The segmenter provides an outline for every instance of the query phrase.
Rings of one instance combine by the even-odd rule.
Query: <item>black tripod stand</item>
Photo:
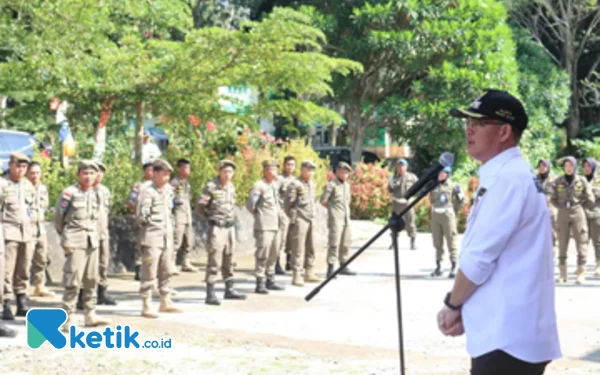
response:
[[[396,292],[398,323],[399,344],[400,366],[400,374],[405,375],[402,317],[401,293],[398,242],[398,235],[405,227],[405,222],[402,216],[441,183],[436,178],[425,185],[420,193],[403,211],[398,214],[394,213],[389,220],[387,225],[384,227],[372,238],[358,250],[343,264],[325,280],[309,293],[305,298],[306,301],[310,301],[314,297],[340,272],[344,269],[384,233],[390,228],[392,232],[392,243],[394,252],[395,264],[395,272]]]

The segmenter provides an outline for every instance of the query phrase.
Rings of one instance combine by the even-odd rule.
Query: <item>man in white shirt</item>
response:
[[[503,91],[488,90],[465,110],[452,109],[452,116],[466,119],[466,141],[469,155],[482,163],[479,173],[480,185],[472,205],[459,261],[459,271],[452,290],[444,299],[445,306],[438,315],[438,326],[443,334],[451,336],[466,334],[468,351],[471,357],[471,375],[520,374],[541,375],[550,361],[561,357],[561,353],[556,323],[551,222],[542,188],[536,181],[534,172],[522,156],[517,146],[529,120],[522,105],[515,97]]]
[[[161,152],[158,146],[154,143],[150,141],[150,134],[145,134],[143,138],[142,153],[142,164],[151,163],[155,160],[161,157]]]

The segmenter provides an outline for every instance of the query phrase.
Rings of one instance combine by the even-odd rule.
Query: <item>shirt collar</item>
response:
[[[515,146],[508,149],[495,156],[486,163],[480,167],[478,173],[481,178],[488,176],[495,175],[499,168],[511,159],[518,156],[521,156],[521,153],[518,147]]]

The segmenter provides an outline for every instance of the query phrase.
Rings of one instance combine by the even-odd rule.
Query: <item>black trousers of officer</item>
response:
[[[549,362],[537,363],[528,363],[514,357],[501,350],[496,350],[472,359],[471,364],[471,375],[543,375]]]

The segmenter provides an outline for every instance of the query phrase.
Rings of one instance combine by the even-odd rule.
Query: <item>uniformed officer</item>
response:
[[[110,258],[109,220],[111,194],[109,189],[102,183],[107,167],[102,162],[96,162],[99,168],[95,185],[101,201],[98,223],[99,223],[99,275],[98,284],[97,305],[117,305],[116,301],[107,293],[108,279],[108,270]]]
[[[4,267],[5,259],[4,246],[5,248],[4,239],[4,232],[3,227],[0,227],[0,271],[0,275],[4,275]],[[7,326],[0,320],[0,337],[16,337],[17,331],[12,329]],[[3,305],[4,285],[4,278],[0,276],[0,305]],[[1,220],[0,221],[0,226],[2,225]]]
[[[402,158],[397,160],[396,169],[396,174],[390,178],[389,191],[392,195],[392,209],[394,213],[399,213],[408,206],[409,202],[404,197],[408,190],[418,181],[416,175],[407,171],[408,163],[406,159]],[[406,231],[410,238],[411,250],[416,250],[416,230],[414,214],[414,210],[412,208],[403,215],[406,225]]]
[[[557,210],[555,206],[551,203],[551,199],[554,193],[554,184],[555,178],[552,174],[551,169],[551,164],[550,160],[545,159],[541,159],[538,163],[538,171],[537,178],[538,182],[541,186],[547,198],[547,204],[549,211],[551,215],[552,223],[553,245],[556,249],[558,243],[557,218]]]
[[[279,163],[275,160],[266,160],[262,162],[263,170],[263,179],[255,183],[247,199],[247,207],[254,217],[254,235],[256,242],[255,265],[256,287],[255,292],[261,294],[268,294],[268,290],[284,290],[284,288],[275,282],[275,272],[274,267],[279,254],[279,231],[280,209],[279,184],[276,180],[279,166]]]
[[[232,160],[221,160],[219,166],[219,176],[207,183],[203,190],[196,210],[208,222],[208,258],[206,276],[207,290],[206,305],[221,305],[215,293],[214,288],[219,268],[226,285],[224,299],[245,300],[247,296],[234,289],[234,270],[235,266],[234,257],[235,252],[234,211],[236,194],[232,179],[236,165]]]
[[[35,191],[28,179],[24,178],[30,161],[27,156],[19,152],[14,152],[10,157],[8,176],[0,181],[0,208],[3,219],[5,246],[5,258],[3,319],[8,320],[14,319],[10,306],[9,300],[13,293],[16,297],[17,307],[16,316],[25,316],[28,310],[27,297],[26,293],[30,275],[30,268],[33,249],[33,243],[31,219],[31,212],[34,208],[35,196]]]
[[[290,241],[292,249],[292,260],[293,276],[292,285],[297,286],[303,286],[305,282],[310,283],[314,283],[322,281],[314,274],[315,247],[315,241],[316,231],[315,224],[316,208],[315,204],[316,198],[315,186],[312,177],[316,166],[311,160],[304,160],[301,165],[301,174],[299,178],[293,180],[288,186],[285,204],[285,209],[287,214],[290,219]],[[304,280],[302,280],[302,275],[304,271]]]
[[[183,311],[176,307],[170,299],[170,280],[172,272],[173,242],[174,234],[172,213],[173,205],[173,197],[168,183],[173,168],[169,163],[161,159],[156,159],[153,163],[153,181],[150,185],[143,189],[137,203],[136,212],[136,218],[139,226],[142,251],[142,264],[140,290],[143,304],[142,315],[147,318],[158,318],[157,313],[151,308],[152,290],[157,289],[156,282],[158,277],[158,288],[160,295],[160,312],[179,313]]]
[[[79,289],[83,287],[84,303],[85,327],[93,327],[110,324],[110,321],[97,317],[95,313],[96,303],[96,293],[99,265],[99,226],[98,222],[102,201],[94,185],[96,183],[99,167],[94,161],[84,160],[78,163],[78,183],[66,188],[59,197],[54,215],[54,225],[57,232],[61,237],[61,245],[64,250],[66,259],[63,270],[63,285],[65,289],[63,296],[63,308],[68,314],[67,322],[63,326],[63,331],[67,332],[72,324],[72,316],[74,312]]]
[[[285,271],[291,271],[291,251],[289,231],[290,221],[284,209],[285,201],[287,192],[287,188],[289,184],[294,178],[293,174],[296,167],[296,160],[293,156],[289,155],[284,158],[284,165],[282,174],[278,178],[280,185],[279,191],[280,197],[280,211],[281,215],[280,219],[279,238],[280,248],[279,252],[280,256],[284,253],[286,254]],[[280,264],[280,257],[278,257],[276,268],[276,275],[286,275]]]
[[[596,267],[595,276],[600,276],[600,178],[597,174],[597,161],[593,158],[589,157],[584,159],[583,168],[587,181],[590,183],[595,200],[595,204],[593,208],[586,208],[586,213],[591,241],[595,250]]]
[[[438,179],[441,183],[430,193],[431,211],[431,228],[434,248],[436,249],[436,268],[431,275],[435,277],[442,275],[441,267],[441,263],[443,259],[444,249],[443,243],[445,238],[450,257],[451,265],[451,269],[448,277],[454,279],[455,275],[457,256],[457,225],[456,214],[464,203],[464,196],[459,185],[452,182],[449,177],[451,173],[451,167],[447,167],[439,173]]]
[[[554,185],[555,187],[552,202],[558,209],[559,265],[560,276],[556,281],[559,283],[567,282],[567,252],[570,235],[570,227],[573,226],[573,233],[577,248],[578,258],[577,260],[576,283],[581,285],[585,280],[585,268],[587,256],[587,248],[589,239],[588,234],[588,227],[584,207],[591,209],[594,205],[594,196],[590,185],[585,178],[576,174],[577,163],[575,157],[569,156],[563,160],[563,167],[565,174],[555,180]]]
[[[47,252],[47,235],[44,223],[45,214],[49,205],[48,189],[42,182],[42,168],[38,162],[32,162],[29,166],[27,176],[33,186],[35,191],[34,204],[31,213],[31,217],[33,241],[33,257],[32,262],[34,287],[33,295],[40,297],[53,297],[55,294],[47,289],[45,285],[46,277],[46,270],[49,263]]]
[[[328,228],[329,232],[327,262],[328,266],[327,271],[327,278],[333,273],[338,260],[340,265],[345,263],[349,254],[351,243],[350,209],[351,197],[351,189],[348,179],[352,171],[352,167],[344,162],[339,162],[336,174],[336,178],[329,182],[325,187],[320,200],[322,206],[326,207],[328,211]],[[339,274],[344,275],[356,275],[356,273],[348,268],[344,268]]]
[[[178,274],[176,267],[176,261],[178,254],[181,258],[181,272],[196,272],[198,271],[191,263],[189,259],[190,252],[194,245],[194,230],[192,220],[191,195],[191,188],[189,180],[190,170],[190,161],[186,159],[181,159],[177,161],[178,176],[171,181],[171,186],[175,195],[173,212],[175,220],[175,252],[173,258],[173,264],[174,274]]]
[[[136,210],[137,201],[143,189],[151,184],[153,179],[153,163],[147,163],[142,165],[143,171],[143,179],[134,184],[128,196],[127,205],[131,212],[135,214]],[[135,270],[135,274],[134,278],[136,281],[140,281],[141,259],[140,231],[139,227],[136,227],[136,248],[134,258]]]

